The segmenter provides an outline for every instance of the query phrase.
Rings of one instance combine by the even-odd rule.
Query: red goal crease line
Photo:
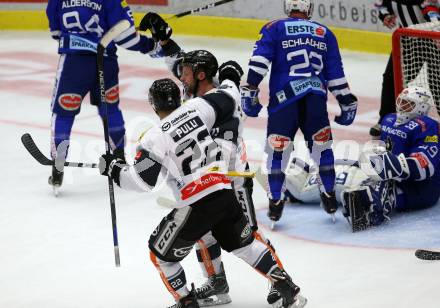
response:
[[[167,6],[168,4],[168,0],[127,0],[128,4],[147,5],[152,5]],[[47,0],[0,0],[0,3],[47,3]]]

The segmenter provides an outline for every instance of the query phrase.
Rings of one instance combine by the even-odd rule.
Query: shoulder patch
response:
[[[121,3],[121,7],[124,8],[128,7],[128,5],[126,1],[127,0],[122,0]]]

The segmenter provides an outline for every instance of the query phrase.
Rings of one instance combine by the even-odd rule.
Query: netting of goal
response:
[[[430,115],[438,120],[440,113],[440,22],[432,22],[415,25],[407,28],[400,28],[393,33],[393,55],[394,77],[396,96],[406,87],[411,86],[420,86],[428,89],[432,92],[437,111],[433,108]]]

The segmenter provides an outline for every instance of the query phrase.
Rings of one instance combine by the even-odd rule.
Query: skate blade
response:
[[[227,294],[217,294],[219,295],[214,295],[210,297],[203,299],[197,299],[199,306],[202,307],[215,306],[227,304],[231,302],[231,299],[229,295]]]
[[[335,224],[336,222],[336,216],[333,212],[333,214],[331,214],[331,218],[333,223]]]
[[[307,303],[307,299],[301,295],[299,293],[295,298],[295,302],[289,305],[287,304],[283,304],[283,300],[281,297],[279,300],[272,304],[272,307],[275,308],[300,308],[304,307]]]
[[[59,192],[60,186],[53,186],[53,193],[55,197],[58,197],[59,196]]]
[[[276,225],[276,222],[274,221],[272,221],[270,227],[271,230],[274,230]]]

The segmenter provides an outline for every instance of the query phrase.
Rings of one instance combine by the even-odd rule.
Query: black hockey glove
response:
[[[148,12],[142,19],[139,26],[139,30],[143,31],[150,30],[152,34],[153,39],[156,41],[163,41],[168,40],[171,36],[172,30],[169,26],[161,16],[152,12]]]
[[[225,80],[227,79],[232,81],[236,84],[237,88],[239,88],[241,79],[244,73],[241,67],[237,62],[233,61],[227,61],[220,66],[218,72],[219,70],[219,80],[220,84]]]
[[[127,166],[127,165],[124,160],[123,160],[116,155],[114,154],[104,154],[100,157],[99,164],[99,170],[101,174],[101,175],[108,176],[108,174],[119,187],[120,184],[120,173],[123,167]]]

